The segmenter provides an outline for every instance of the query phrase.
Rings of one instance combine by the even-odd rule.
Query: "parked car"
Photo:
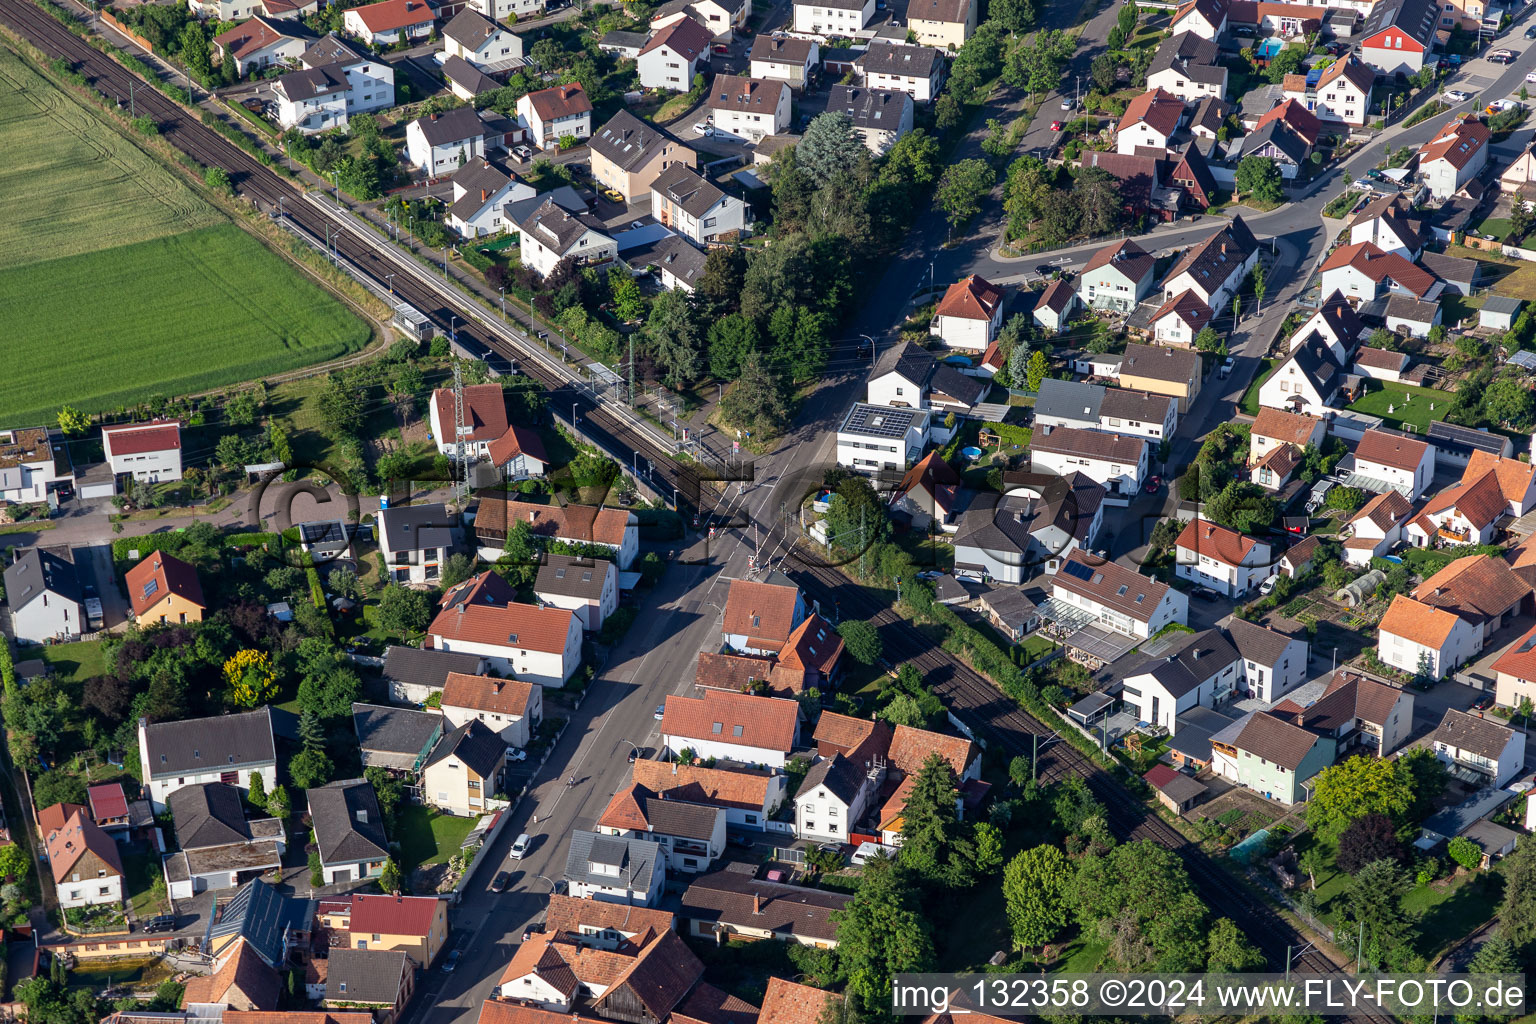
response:
[[[653,716],[654,719],[659,721],[663,719],[664,715],[665,707],[664,705],[657,705],[654,711]]]
[[[1145,487],[1145,492],[1149,494],[1155,494],[1161,489],[1162,481],[1160,476],[1154,475],[1147,480]]]
[[[1229,357],[1224,361],[1219,370],[1219,375],[1222,379],[1229,377],[1235,367],[1234,359]]]
[[[513,860],[520,860],[529,852],[531,845],[531,835],[524,833],[518,836],[511,848],[509,855]]]
[[[527,750],[520,748],[508,748],[506,754],[506,761],[519,762],[527,759]]]
[[[1503,65],[1507,65],[1514,62],[1519,55],[1516,52],[1508,50],[1497,50],[1490,53],[1487,58],[1491,62]]]
[[[493,892],[500,893],[504,892],[510,883],[511,873],[506,871],[500,871],[495,877],[490,887]]]
[[[147,933],[155,933],[173,931],[175,927],[175,916],[167,914],[155,916],[142,921],[142,929]]]
[[[520,145],[513,148],[513,155],[521,162],[527,162],[531,160],[532,156],[532,151],[528,146]]]
[[[726,55],[730,52],[728,44],[714,44],[713,49],[714,54]]]
[[[1273,574],[1267,578],[1260,584],[1259,593],[1263,596],[1268,596],[1274,589],[1280,578],[1278,574]]]
[[[1466,101],[1472,98],[1470,94],[1461,90],[1448,90],[1443,94],[1445,99],[1449,102],[1458,104]]]
[[[703,122],[698,122],[693,125],[693,130],[698,134],[706,136],[711,135],[713,130],[711,126]]]
[[[1536,25],[1527,28],[1524,34],[1526,39],[1536,39]]]
[[[453,973],[462,954],[461,949],[455,948],[448,953],[441,966],[442,973]]]
[[[1484,695],[1477,700],[1472,706],[1474,710],[1483,711],[1487,710],[1494,705],[1495,699],[1493,695]]]
[[[1059,132],[1063,130],[1063,122],[1059,120],[1055,120],[1051,122],[1050,129],[1052,131]]]
[[[615,189],[609,188],[601,190],[601,195],[616,204],[622,204],[626,201],[623,193]]]
[[[1064,97],[1061,102],[1060,109],[1064,111],[1070,111],[1074,109],[1075,104],[1072,98]]]
[[[1192,595],[1202,600],[1209,601],[1215,601],[1220,595],[1215,591],[1202,585],[1195,585],[1191,591]]]

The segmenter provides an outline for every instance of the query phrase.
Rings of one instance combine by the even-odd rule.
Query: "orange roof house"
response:
[[[800,984],[777,977],[769,977],[759,1020],[766,1024],[819,1024],[828,1004],[842,1001],[842,996],[822,989]]]
[[[972,275],[950,285],[936,309],[935,316],[988,321],[992,320],[999,312],[1002,300],[1001,290],[978,275]]]
[[[1139,123],[1145,123],[1163,137],[1171,136],[1177,127],[1184,111],[1184,101],[1158,87],[1131,99],[1117,127],[1117,131],[1124,132]]]
[[[737,579],[732,582],[723,612],[722,631],[730,645],[739,651],[762,654],[778,653],[785,648],[793,631],[803,620],[805,613],[804,600],[798,588],[774,583]]]
[[[1321,123],[1317,117],[1302,104],[1294,99],[1288,99],[1260,117],[1255,126],[1255,131],[1272,121],[1279,121],[1287,125],[1305,140],[1309,146],[1316,146],[1321,130]]]
[[[697,698],[674,695],[666,697],[660,730],[668,749],[675,753],[689,747],[701,756],[728,756],[744,762],[781,767],[797,744],[799,732],[799,704],[792,700],[748,695],[710,689]]]
[[[201,621],[207,608],[196,569],[191,565],[167,553],[153,551],[126,574],[125,581],[136,622],[142,625],[195,622]]]

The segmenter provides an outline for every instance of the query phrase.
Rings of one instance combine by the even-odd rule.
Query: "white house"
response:
[[[1436,300],[1446,285],[1431,273],[1395,252],[1386,252],[1370,241],[1338,247],[1321,265],[1321,290],[1329,294],[1337,292],[1365,303],[1389,292],[1424,300]]]
[[[1229,224],[1199,244],[1186,251],[1161,285],[1164,302],[1175,298],[1189,289],[1211,310],[1224,309],[1256,261],[1258,252],[1257,242],[1240,215],[1234,215]]]
[[[912,95],[905,91],[877,89],[868,87],[837,84],[830,89],[827,111],[841,111],[851,119],[855,131],[862,139],[866,147],[876,156],[884,155],[904,135],[913,128],[914,103]]]
[[[5,568],[3,576],[10,615],[10,633],[19,641],[36,644],[73,639],[86,632],[89,625],[84,603],[84,591],[75,565],[68,551],[32,547],[17,552],[14,562]]]
[[[1037,429],[1031,445],[1032,468],[1036,471],[1055,473],[1064,476],[1077,471],[1102,485],[1110,495],[1128,499],[1139,493],[1148,468],[1147,441],[1141,437],[1067,427],[1042,427]]]
[[[539,435],[528,427],[512,424],[502,436],[488,446],[488,456],[491,463],[498,468],[506,480],[521,480],[544,477],[550,460]]]
[[[881,353],[871,374],[866,391],[866,400],[869,405],[966,412],[985,398],[991,387],[986,381],[966,374],[937,360],[929,352],[909,342],[902,342]]]
[[[1374,379],[1395,382],[1400,382],[1411,361],[1411,357],[1405,353],[1382,349],[1363,347],[1356,352],[1351,369],[1357,375]]]
[[[492,492],[484,494],[476,507],[474,523],[480,557],[490,563],[501,557],[510,525],[519,521],[528,521],[536,537],[569,543],[601,545],[611,550],[620,571],[627,571],[638,553],[638,516],[624,509],[571,504],[562,506],[557,504],[548,505],[524,501]]]
[[[467,459],[488,458],[491,443],[508,431],[509,422],[504,391],[498,383],[464,386],[462,393],[462,423],[455,424],[455,403],[453,389],[439,388],[433,391],[429,405],[429,423],[437,449],[442,454],[453,457],[459,440],[463,441]]]
[[[685,799],[678,795],[662,796],[639,783],[633,783],[613,796],[597,823],[597,831],[607,835],[643,838],[660,844],[668,872],[695,873],[707,870],[713,862],[726,852],[726,811],[721,807]]]
[[[59,905],[64,908],[102,905],[117,906],[124,898],[124,869],[116,842],[82,810],[76,810],[61,827],[45,837],[45,845]]]
[[[1212,629],[1197,633],[1181,633],[1154,658],[1150,658],[1138,669],[1133,669],[1124,678],[1122,698],[1136,709],[1138,719],[1166,728],[1170,735],[1177,734],[1177,716],[1196,706],[1212,707],[1234,695],[1242,677],[1242,659],[1233,644],[1218,630]]]
[[[1179,97],[1158,88],[1153,88],[1131,100],[1117,125],[1116,152],[1126,155],[1136,155],[1137,149],[1142,147],[1166,150],[1183,117],[1185,103]]]
[[[569,609],[578,615],[584,630],[595,632],[601,629],[607,617],[617,610],[619,589],[617,569],[611,561],[550,553],[545,555],[534,585],[534,592],[539,601],[552,607]]]
[[[151,723],[141,718],[138,723],[139,755],[142,779],[155,814],[166,810],[165,797],[183,787],[219,781],[249,791],[251,775],[260,774],[267,792],[277,785],[275,750],[270,709],[264,707],[255,711],[200,719]]]
[[[346,10],[343,15],[343,31],[371,45],[386,46],[398,43],[426,39],[433,30],[436,18],[435,9],[425,0],[384,0],[382,2]]]
[[[1308,664],[1310,651],[1308,641],[1233,616],[1228,622],[1226,630],[1241,659],[1241,688],[1247,695],[1263,701],[1277,700],[1306,682],[1310,675]]]
[[[1208,586],[1229,597],[1238,597],[1255,588],[1274,572],[1269,543],[1197,517],[1186,525],[1176,542],[1176,575],[1180,578]]]
[[[873,89],[902,91],[911,94],[916,103],[929,103],[936,99],[940,90],[945,69],[945,60],[942,52],[932,47],[905,44],[895,45],[883,42],[874,42],[854,63],[863,84]]]
[[[636,61],[641,87],[687,93],[691,89],[694,76],[708,63],[711,38],[710,31],[693,18],[683,17],[654,33],[640,51]]]
[[[927,410],[876,406],[855,402],[836,431],[837,463],[863,473],[877,473],[882,470],[904,471],[920,456],[928,438],[930,415]]]
[[[1318,309],[1310,315],[1291,336],[1288,342],[1288,350],[1294,350],[1306,342],[1315,340],[1327,346],[1334,362],[1346,366],[1370,330],[1355,312],[1344,295],[1336,291],[1331,293]]]
[[[250,71],[297,62],[313,38],[307,33],[290,28],[295,24],[256,16],[215,36],[212,41],[221,61],[231,62],[238,77],[243,77]]]
[[[65,445],[51,442],[46,428],[0,429],[0,501],[25,503],[46,501],[49,494],[59,482],[74,480]]]
[[[575,830],[571,832],[564,875],[569,895],[578,899],[642,906],[653,906],[661,897],[666,872],[665,857],[659,844],[645,839],[600,834],[592,831]]]
[[[429,644],[433,649],[479,655],[494,669],[543,686],[562,687],[581,663],[582,621],[571,610],[520,604],[507,599],[511,589],[490,571],[450,588],[440,600],[438,613],[427,630]]]
[[[651,184],[651,216],[663,225],[699,245],[707,245],[732,232],[743,232],[746,226],[746,205],[740,198],[728,194],[684,163],[678,162],[663,170]]]
[[[1216,41],[1226,33],[1228,25],[1228,4],[1222,0],[1193,0],[1178,9],[1170,23],[1170,31],[1176,34],[1187,32],[1207,41]]]
[[[379,552],[389,582],[404,584],[433,585],[440,579],[443,565],[453,550],[456,519],[442,502],[417,505],[396,505],[380,510],[377,517]]]
[[[1076,282],[1079,297],[1088,306],[1095,309],[1106,309],[1129,314],[1153,290],[1155,259],[1135,242],[1127,238],[1099,249],[1090,258]]]
[[[1487,163],[1491,132],[1487,125],[1473,114],[1466,114],[1448,123],[1418,151],[1418,171],[1420,178],[1435,198],[1446,199],[1456,194],[1470,181],[1478,176]]]
[[[1315,417],[1323,417],[1341,387],[1344,374],[1342,367],[1335,361],[1329,349],[1322,341],[1313,339],[1292,350],[1289,355],[1261,384],[1259,396],[1261,407],[1274,408]]]
[[[1484,778],[1492,787],[1503,787],[1517,776],[1524,766],[1525,734],[1502,725],[1479,714],[1472,714],[1454,709],[1447,709],[1431,740],[1434,753],[1451,768],[1468,770]]]
[[[994,581],[1005,584],[1021,584],[1042,569],[1048,575],[1058,572],[1064,558],[1080,548],[1092,549],[1103,526],[1104,488],[1081,473],[1074,472],[1063,477],[1050,477],[1040,473],[1041,483],[1011,486],[1009,492],[994,503],[985,495],[977,495],[963,515],[953,542],[955,576]]]
[[[182,479],[181,447],[178,421],[169,420],[102,428],[103,446],[107,460],[115,475],[131,474],[135,480],[152,483]]]
[[[1377,655],[1383,662],[1411,675],[1422,673],[1429,678],[1439,680],[1473,659],[1482,646],[1480,631],[1461,616],[1399,593],[1393,599],[1379,625]]]
[[[725,758],[751,765],[782,768],[799,742],[798,703],[792,700],[710,689],[700,697],[669,695],[666,699],[660,727],[663,746],[674,755],[690,749],[700,758]]]
[[[1048,332],[1057,333],[1069,325],[1072,315],[1080,301],[1071,283],[1064,279],[1056,279],[1051,282],[1039,297],[1032,312],[1032,318],[1036,324]]]
[[[532,269],[542,277],[547,277],[561,260],[569,257],[579,264],[601,263],[617,257],[617,244],[606,232],[602,222],[585,213],[570,213],[547,198],[521,221],[519,246],[522,264]]]
[[[734,33],[749,34],[745,31],[753,10],[752,0],[668,0],[655,9],[650,22],[650,31],[655,32],[682,18],[691,18],[709,29],[715,41],[725,43],[730,41]]]
[[[774,79],[784,81],[793,89],[803,89],[820,63],[820,47],[817,40],[798,38],[781,33],[759,33],[754,39],[749,55],[751,77],[757,79]]]
[[[1224,99],[1228,77],[1227,69],[1218,63],[1219,50],[1216,44],[1191,32],[1185,31],[1162,41],[1146,74],[1147,89],[1159,89],[1177,97],[1187,103],[1198,104],[1207,98]]]
[[[518,117],[527,130],[530,143],[538,149],[549,149],[557,147],[562,139],[571,138],[580,141],[590,137],[592,130],[591,122],[592,106],[582,86],[578,83],[558,86],[529,93],[518,100],[516,106]]]
[[[394,69],[386,63],[361,53],[332,33],[312,44],[300,57],[301,69],[279,76],[273,83],[273,94],[278,106],[277,120],[283,128],[297,127],[307,134],[347,126],[350,115],[393,107],[395,99]]]
[[[1416,259],[1424,246],[1420,233],[1412,221],[1412,207],[1401,193],[1390,192],[1359,210],[1349,222],[1348,244],[1372,242],[1384,251],[1396,253],[1410,260]]]
[[[491,65],[523,56],[523,38],[476,11],[466,7],[447,24],[443,31],[444,51],[451,56],[457,56],[477,66]]]
[[[1090,616],[1096,624],[1133,637],[1146,639],[1171,623],[1185,623],[1188,615],[1188,596],[1170,586],[1120,565],[1073,550],[1050,581],[1052,599]]]
[[[876,779],[879,773],[867,772],[837,752],[832,757],[819,759],[809,770],[796,795],[795,835],[800,839],[846,843],[854,827],[863,816],[877,788]]]
[[[505,211],[507,205],[532,198],[535,194],[534,189],[485,159],[470,160],[453,175],[453,201],[449,208],[447,223],[465,239],[502,234],[513,226]]]
[[[1002,290],[978,275],[971,275],[949,286],[936,308],[930,331],[950,347],[982,352],[990,345],[1002,321],[1004,303]]]
[[[1193,290],[1186,289],[1164,303],[1153,315],[1149,321],[1155,340],[1161,344],[1187,348],[1192,347],[1201,330],[1210,324],[1214,316],[1213,311]]]
[[[1355,452],[1355,474],[1380,481],[1385,485],[1370,488],[1379,491],[1388,487],[1398,490],[1411,501],[1418,499],[1429,487],[1435,472],[1435,446],[1414,438],[1373,429],[1365,432],[1358,443]]]
[[[1282,83],[1284,97],[1298,101],[1324,124],[1364,127],[1368,119],[1376,72],[1351,54],[1335,61],[1325,69],[1315,85],[1306,84],[1306,76],[1293,76]]]
[[[530,742],[542,717],[542,687],[520,679],[503,679],[449,671],[442,691],[441,709],[449,729],[457,729],[472,720],[481,722],[510,747],[523,748]]]
[[[743,654],[768,657],[784,654],[791,637],[808,616],[804,595],[786,578],[776,575],[762,582],[739,579],[732,581],[722,613],[721,633],[725,647]]]
[[[444,113],[434,113],[415,119],[406,126],[407,154],[410,162],[431,177],[454,172],[474,161],[483,160],[487,153],[487,127],[480,114],[471,106],[463,106]]]
[[[763,81],[745,77],[720,74],[713,80],[705,101],[714,118],[715,130],[755,143],[770,135],[782,134],[790,127],[791,91],[786,83],[779,81]]]
[[[1348,565],[1369,566],[1372,559],[1383,555],[1402,542],[1404,528],[1413,516],[1413,506],[1397,489],[1388,489],[1369,500],[1348,522],[1353,534],[1343,544],[1343,558]]]
[[[1042,381],[1035,407],[1035,428],[1060,426],[1138,436],[1156,442],[1173,436],[1177,423],[1177,403],[1169,396],[1081,382],[1048,378]]]
[[[793,0],[792,28],[794,32],[822,38],[835,37],[852,37],[863,31],[873,17],[876,7],[876,0]]]
[[[546,6],[545,0],[469,0],[465,9],[475,10],[496,22],[506,22],[513,17],[523,19],[543,13]]]
[[[1262,406],[1250,430],[1250,465],[1256,464],[1277,447],[1289,445],[1304,449],[1310,445],[1320,445],[1326,434],[1326,421],[1320,418],[1293,413]]]

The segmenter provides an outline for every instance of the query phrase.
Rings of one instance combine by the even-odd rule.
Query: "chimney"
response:
[[[485,202],[488,198],[489,193],[485,189],[481,189],[480,192],[482,202]]]
[[[438,114],[433,112],[430,116],[430,121],[434,123],[438,120]]]
[[[753,916],[760,916],[762,912],[761,907],[761,896],[757,893],[753,893]]]
[[[535,522],[537,515],[537,510],[529,510],[529,519],[530,523]]]

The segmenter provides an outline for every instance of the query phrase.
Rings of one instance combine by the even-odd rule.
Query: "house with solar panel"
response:
[[[885,470],[902,474],[920,457],[929,435],[930,415],[927,410],[870,405],[862,402],[853,404],[837,430],[837,463],[859,472],[873,475]]]

